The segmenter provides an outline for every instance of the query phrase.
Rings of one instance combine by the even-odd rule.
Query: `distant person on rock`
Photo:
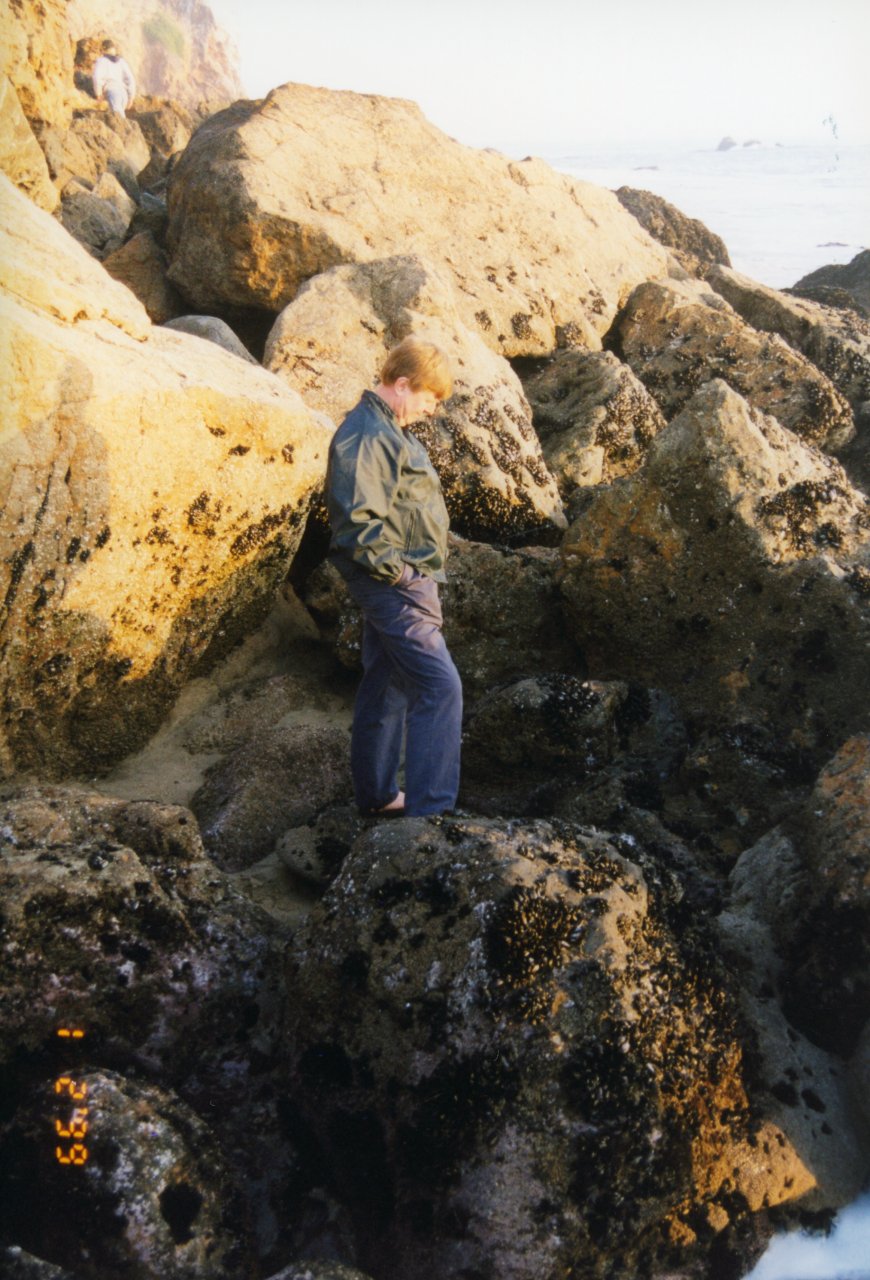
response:
[[[439,403],[452,393],[452,381],[444,352],[431,343],[409,336],[388,354],[375,390],[367,391],[339,427],[330,445],[327,481],[327,502],[332,533],[330,555],[363,615],[362,678],[355,702],[351,747],[351,766],[357,803],[362,813],[385,816],[439,814],[455,808],[459,782],[462,699],[461,680],[443,639],[438,584],[445,582],[448,517],[438,477],[421,442],[407,429],[414,421],[433,416]],[[405,792],[397,783],[404,734],[405,743]]]
[[[131,68],[124,58],[119,55],[113,40],[103,40],[102,53],[93,66],[93,82],[94,96],[99,100],[105,100],[113,114],[125,118],[126,110],[135,96],[135,81]]]

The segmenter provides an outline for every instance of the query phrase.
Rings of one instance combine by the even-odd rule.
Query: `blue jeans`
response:
[[[376,810],[388,804],[399,792],[397,776],[405,734],[405,812],[410,815],[439,814],[455,807],[459,783],[462,707],[461,680],[442,636],[442,616],[436,581],[406,565],[398,584],[380,582],[345,560],[339,565],[350,593],[363,613],[362,663],[364,671],[355,701],[351,751],[351,766],[357,803],[362,810]]]

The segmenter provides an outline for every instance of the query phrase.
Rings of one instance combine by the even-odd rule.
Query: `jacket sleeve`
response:
[[[136,88],[135,81],[132,70],[126,60],[122,60],[121,70],[124,83],[126,90],[131,101],[136,97]]]
[[[95,98],[99,100],[102,96],[104,85],[104,72],[105,68],[102,57],[94,64],[92,75],[93,89]]]
[[[397,518],[395,503],[401,472],[401,453],[390,440],[381,435],[360,435],[336,445],[331,452],[327,482],[327,500],[332,531],[332,547],[347,556],[372,576],[383,581],[396,582],[404,568],[402,530]]]

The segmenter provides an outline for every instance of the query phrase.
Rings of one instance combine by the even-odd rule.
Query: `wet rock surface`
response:
[[[541,823],[500,823],[469,818],[381,823],[358,843],[290,950],[288,1006],[294,1100],[343,1197],[356,1206],[362,1263],[375,1273],[418,1277],[488,1274],[536,1277],[580,1265],[588,1276],[659,1274],[690,1260],[698,1231],[724,1230],[737,1200],[760,1208],[801,1194],[814,1180],[779,1127],[749,1109],[740,1044],[723,987],[710,966],[702,932],[667,924],[675,893],[640,850],[643,872],[605,834]]]
[[[94,1164],[87,1163],[82,1203],[92,1210],[54,1225],[72,1236],[94,1226],[93,1263],[83,1276],[103,1276],[124,1270],[111,1251],[128,1247],[131,1268],[136,1247],[136,1197],[172,1184],[169,1169],[189,1158],[212,1189],[170,1198],[164,1215],[153,1204],[141,1225],[143,1253],[135,1275],[160,1276],[161,1248],[186,1203],[190,1215],[199,1194],[214,1220],[190,1250],[203,1258],[199,1271],[184,1271],[184,1249],[164,1275],[207,1275],[208,1240],[221,1250],[249,1252],[255,1236],[264,1255],[275,1245],[281,1200],[287,1196],[295,1157],[280,1134],[274,1079],[281,935],[274,921],[237,892],[205,854],[193,815],[184,808],[119,800],[76,788],[5,788],[0,803],[3,898],[0,998],[4,1095],[11,1104],[0,1129],[4,1153],[3,1235],[62,1265],[72,1259],[57,1235],[57,1253],[46,1252],[28,1232],[35,1186],[46,1170],[78,1174],[55,1161],[55,1138],[43,1091],[62,1075],[74,1078],[56,1033],[63,1028],[84,1030],[75,1069],[131,1076],[130,1085],[105,1077],[106,1103],[95,1111],[140,1118],[140,1139],[117,1156],[118,1132],[108,1153],[99,1144],[111,1136],[94,1121]],[[127,1246],[103,1227],[118,1203],[131,1219]],[[154,1107],[171,1132],[151,1152],[145,1139]],[[167,1180],[155,1189],[146,1168],[156,1158]],[[239,1194],[252,1220],[247,1225],[238,1217]],[[141,1156],[140,1174],[124,1185],[137,1159]],[[219,1135],[224,1156],[211,1160]],[[201,1123],[185,1119],[189,1106]]]
[[[204,1124],[191,1109],[163,1089],[131,1081],[116,1073],[84,1071],[71,1082],[84,1098],[69,1126],[77,1131],[87,1125],[83,1143],[60,1142],[59,1150],[87,1151],[87,1159],[79,1166],[60,1165],[45,1140],[46,1114],[64,1112],[50,1083],[31,1114],[21,1114],[11,1142],[16,1170],[6,1186],[8,1226],[17,1238],[44,1257],[72,1261],[79,1280],[125,1274],[141,1280],[209,1280],[216,1275],[251,1276],[253,1263],[243,1203],[217,1133]],[[41,1195],[33,1197],[33,1184],[40,1185]]]

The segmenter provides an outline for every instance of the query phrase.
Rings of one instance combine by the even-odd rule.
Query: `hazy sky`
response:
[[[685,140],[713,146],[727,133],[740,140],[830,142],[832,116],[842,142],[870,141],[870,0],[557,0],[274,0],[208,0],[216,18],[239,46],[242,79],[249,94],[260,97],[277,84],[293,81],[415,99],[432,122],[467,145],[497,147],[510,153],[560,154],[593,142]]]

